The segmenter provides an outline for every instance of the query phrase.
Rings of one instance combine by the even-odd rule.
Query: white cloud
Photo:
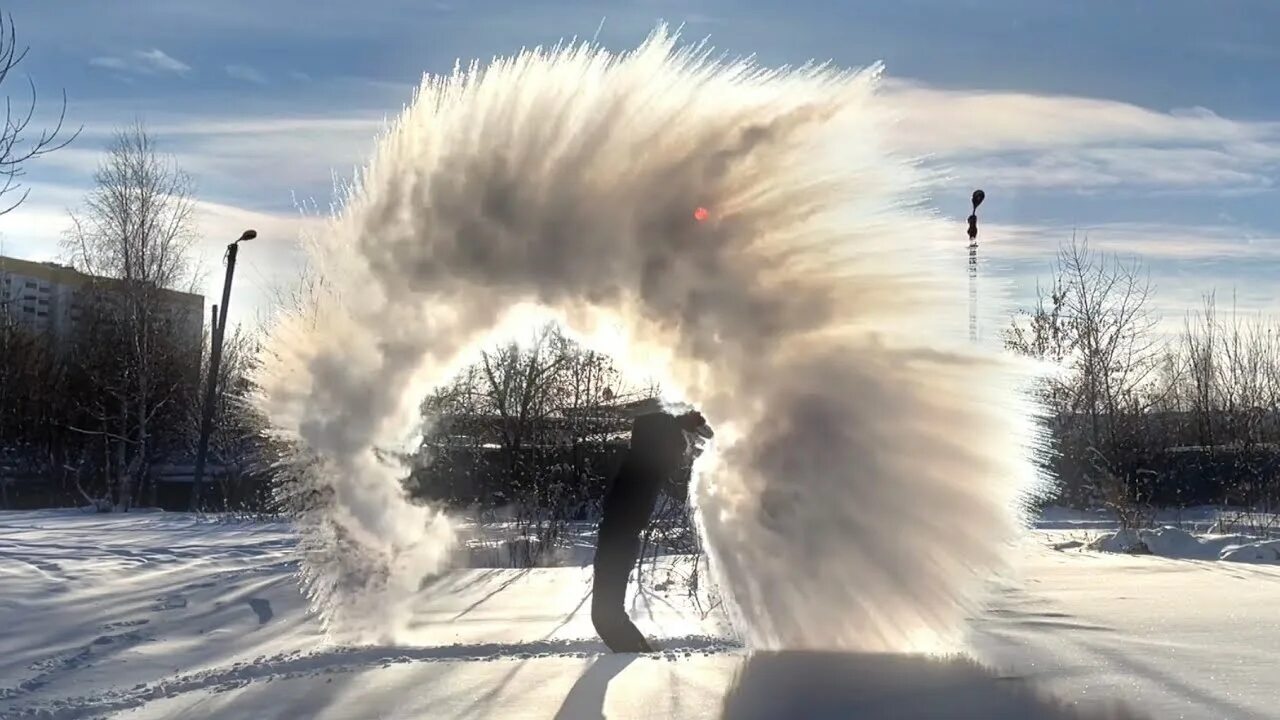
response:
[[[255,84],[264,85],[268,82],[266,77],[256,69],[248,65],[231,64],[224,67],[227,75],[232,78]]]
[[[158,70],[176,73],[184,73],[190,70],[190,66],[170,56],[158,49],[154,49],[137,53],[139,57],[150,66]]]
[[[1005,259],[1053,258],[1059,246],[1070,239],[1073,233],[1088,239],[1091,246],[1104,252],[1138,256],[1147,261],[1205,262],[1213,261],[1274,263],[1280,273],[1280,235],[1263,234],[1237,225],[1195,225],[1129,222],[1112,222],[1088,225],[982,224],[980,234],[981,252]]]
[[[126,57],[112,56],[101,56],[90,59],[89,64],[93,66],[129,74],[142,75],[154,75],[169,74],[184,75],[192,69],[189,65],[158,49],[135,51]]]
[[[1060,187],[1101,188],[1130,185],[1150,189],[1187,189],[1214,192],[1237,192],[1272,188],[1280,174],[1280,122],[1230,120],[1203,108],[1162,112],[1122,102],[1079,97],[1004,92],[941,90],[899,80],[886,82],[886,96],[898,113],[892,136],[897,148],[954,168],[953,173],[978,178],[991,185],[1042,188]]]
[[[252,121],[237,121],[157,123],[150,129],[165,142],[164,148],[175,154],[180,165],[194,176],[201,188],[237,187],[241,197],[255,197],[271,203],[285,202],[295,192],[303,194],[326,193],[316,199],[323,203],[329,202],[334,175],[343,180],[351,180],[357,167],[365,162],[382,127],[381,119],[357,118],[277,118]]]
[[[1122,102],[1081,97],[1038,95],[1025,93],[937,89],[902,80],[888,80],[885,86],[886,94],[898,105],[901,115],[897,136],[903,145],[922,152],[960,153],[1027,150],[1112,142],[1237,144],[1259,142],[1273,148],[1280,139],[1280,122],[1250,122],[1230,120],[1203,108],[1161,112]]]
[[[84,194],[78,188],[38,183],[29,183],[31,192],[26,202],[3,216],[3,231],[0,235],[0,254],[32,260],[57,260],[60,256],[60,241],[69,224],[67,211],[81,203]]]
[[[1130,187],[1148,192],[1181,192],[1211,194],[1235,194],[1270,190],[1276,186],[1276,170],[1270,162],[1258,157],[1240,157],[1221,149],[1193,147],[1087,147],[972,157],[956,162],[954,173],[966,180],[997,187],[1047,189],[1056,188],[1086,191]]]
[[[199,196],[230,202],[280,207],[292,205],[294,195],[326,205],[332,198],[334,176],[350,181],[356,168],[365,161],[385,123],[381,117],[305,117],[207,118],[171,114],[145,117],[147,130],[157,141],[160,152],[174,155],[179,166],[194,177]],[[42,175],[55,171],[58,178],[87,188],[115,129],[104,121],[88,122],[75,144],[42,158],[38,169]]]

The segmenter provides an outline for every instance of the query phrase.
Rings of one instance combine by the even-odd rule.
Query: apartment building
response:
[[[69,344],[95,296],[85,291],[93,287],[107,290],[107,298],[115,281],[86,275],[70,267],[50,262],[36,262],[0,256],[0,324],[16,324],[36,332],[52,334],[56,348],[65,349]],[[181,333],[188,338],[194,347],[198,347],[203,333],[204,299],[202,295],[165,289],[160,291],[162,305],[177,323]]]

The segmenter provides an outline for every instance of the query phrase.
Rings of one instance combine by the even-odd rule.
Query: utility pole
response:
[[[239,243],[256,238],[257,232],[251,229],[245,231],[236,241],[228,245],[225,257],[226,267],[221,306],[214,306],[213,323],[211,330],[211,350],[209,363],[205,401],[203,406],[199,440],[190,501],[190,511],[199,511],[200,505],[203,477],[207,459],[208,448],[217,390],[217,384],[222,352],[222,346],[233,278]]]
[[[974,343],[978,343],[978,322],[977,318],[978,300],[977,278],[978,270],[977,252],[978,246],[978,227],[977,208],[985,198],[984,190],[978,189],[972,193],[972,212],[968,218],[969,256],[968,272],[969,286],[969,324],[970,340]]]

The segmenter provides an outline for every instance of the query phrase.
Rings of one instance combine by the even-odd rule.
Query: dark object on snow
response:
[[[641,534],[648,523],[661,490],[685,465],[691,448],[686,432],[710,438],[710,431],[700,413],[691,412],[676,416],[663,411],[637,416],[632,425],[630,447],[603,500],[594,565],[592,620],[597,632],[611,651],[618,652],[650,652],[652,648],[625,612],[625,596],[628,577],[637,560]]]

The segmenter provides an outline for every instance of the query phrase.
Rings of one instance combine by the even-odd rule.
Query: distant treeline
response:
[[[1188,312],[1175,332],[1149,309],[1153,289],[1138,261],[1096,255],[1086,242],[1074,240],[1060,250],[1053,278],[1040,292],[1036,306],[1018,314],[1004,334],[1008,349],[1055,364],[1061,371],[1037,388],[1049,414],[1047,470],[1059,481],[1055,493],[1041,500],[1079,507],[1109,506],[1127,520],[1137,521],[1145,508],[1216,504],[1272,511],[1280,501],[1280,326],[1263,314],[1219,313],[1213,293],[1206,296],[1202,309]]]

